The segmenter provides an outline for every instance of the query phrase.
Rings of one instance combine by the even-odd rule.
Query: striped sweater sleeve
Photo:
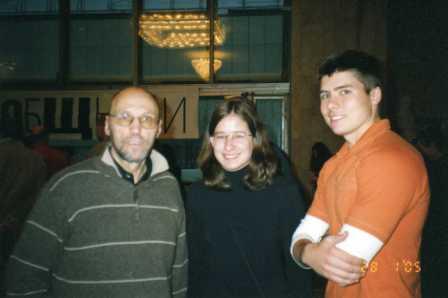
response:
[[[182,298],[186,297],[188,279],[187,281],[188,267],[187,240],[186,236],[185,221],[185,212],[179,195],[179,200],[181,205],[179,209],[179,218],[178,233],[176,247],[175,258],[173,263],[172,278],[172,297],[178,298]]]
[[[62,212],[58,212],[54,205],[52,195],[46,186],[43,190],[24,226],[22,234],[15,248],[8,261],[6,269],[5,288],[6,286],[6,297],[52,297],[50,290],[50,284],[53,261],[62,247],[63,243],[62,235],[63,225]]]

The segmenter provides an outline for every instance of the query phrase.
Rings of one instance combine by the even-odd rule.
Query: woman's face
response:
[[[223,118],[217,125],[213,134],[210,138],[210,141],[213,148],[214,156],[224,169],[229,172],[237,171],[247,166],[251,160],[254,143],[254,139],[250,132],[247,123],[242,118],[237,115],[232,113]]]

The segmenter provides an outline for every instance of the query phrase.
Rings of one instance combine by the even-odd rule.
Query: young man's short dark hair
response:
[[[325,76],[330,76],[336,72],[351,71],[363,84],[367,92],[370,92],[373,88],[378,87],[382,88],[383,84],[383,68],[381,62],[373,56],[361,51],[353,50],[348,50],[340,54],[331,55],[323,61],[319,68],[319,80]]]

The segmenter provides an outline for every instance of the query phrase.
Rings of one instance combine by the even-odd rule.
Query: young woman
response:
[[[192,185],[189,190],[186,202],[187,218],[187,232],[190,259],[189,290],[189,297],[199,298],[262,297],[282,298],[291,297],[311,297],[311,283],[309,273],[296,265],[290,256],[289,248],[291,236],[296,225],[304,215],[305,210],[297,184],[283,176],[277,174],[277,159],[268,139],[266,130],[258,118],[254,105],[244,99],[225,101],[216,108],[211,118],[197,162],[203,173],[203,180]]]

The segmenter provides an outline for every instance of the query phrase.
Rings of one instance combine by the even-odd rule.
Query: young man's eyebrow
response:
[[[346,88],[351,88],[354,86],[351,84],[344,84],[346,85],[341,85],[333,88],[333,90],[338,90]],[[320,89],[320,92],[330,92],[330,90],[328,89]]]
[[[341,85],[334,88],[334,90],[338,90],[346,88],[351,88],[354,86],[350,84],[344,84],[346,85]]]

